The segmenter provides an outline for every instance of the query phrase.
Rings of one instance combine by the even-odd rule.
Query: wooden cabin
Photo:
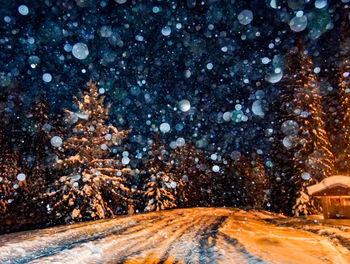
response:
[[[307,188],[308,193],[312,196],[321,199],[321,202],[323,210],[324,219],[341,218],[350,218],[350,176],[333,176],[326,178],[319,183],[308,187]]]

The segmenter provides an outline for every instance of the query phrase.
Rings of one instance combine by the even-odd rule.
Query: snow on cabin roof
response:
[[[330,189],[336,187],[350,188],[350,176],[346,176],[336,175],[338,176],[334,176],[328,177],[321,181],[320,183],[307,187],[307,190],[310,196],[311,195],[318,193],[327,189]]]

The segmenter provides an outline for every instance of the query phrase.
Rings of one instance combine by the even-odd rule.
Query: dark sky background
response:
[[[72,97],[91,79],[98,82],[101,94],[106,95],[106,102],[111,103],[110,121],[120,128],[133,128],[129,138],[140,158],[153,133],[161,128],[167,143],[172,147],[192,141],[196,146],[212,153],[225,153],[235,155],[235,151],[244,152],[256,151],[265,156],[265,162],[269,162],[268,152],[274,127],[273,122],[279,115],[271,109],[281,86],[281,79],[286,68],[284,55],[293,45],[296,38],[302,39],[313,59],[316,73],[323,77],[327,87],[327,79],[336,66],[334,61],[337,56],[342,13],[350,6],[350,1],[303,0],[207,1],[196,1],[66,0],[38,0],[18,1],[2,0],[0,4],[0,89],[7,89],[15,81],[20,82],[23,101],[28,108],[39,94],[45,94],[53,114],[64,108],[72,109]],[[191,109],[181,108],[183,100],[188,100]],[[5,110],[12,112],[10,107]]]

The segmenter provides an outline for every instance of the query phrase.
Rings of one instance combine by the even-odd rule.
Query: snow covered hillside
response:
[[[321,217],[307,218],[287,218],[280,215],[256,211],[247,212],[239,209],[223,208],[196,208],[192,209],[179,209],[83,223],[9,234],[0,236],[0,263],[80,263],[226,263],[338,263],[350,263],[350,220],[336,220],[322,221]]]

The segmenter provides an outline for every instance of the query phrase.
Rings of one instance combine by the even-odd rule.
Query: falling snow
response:
[[[49,73],[44,73],[42,77],[43,81],[47,83],[52,81],[52,75]]]
[[[29,11],[28,7],[25,5],[20,5],[18,8],[18,12],[22,15],[24,16],[28,15]]]
[[[24,181],[26,177],[26,175],[22,173],[21,173],[17,175],[17,180],[20,181]]]
[[[75,58],[82,60],[86,59],[89,54],[89,51],[87,45],[83,43],[75,43],[72,49],[72,53]]]
[[[63,142],[61,137],[57,136],[53,136],[55,137],[52,137],[50,141],[52,146],[59,148],[62,144],[62,142]]]
[[[163,36],[170,36],[171,32],[171,28],[168,26],[166,26],[162,28],[161,32]]]
[[[350,39],[349,0],[333,1],[324,0],[304,1],[299,0],[233,1],[153,1],[101,0],[47,1],[4,1],[0,7],[0,59],[0,219],[7,228],[4,232],[73,222],[148,211],[158,202],[167,208],[222,206],[271,211],[288,215],[320,213],[306,194],[306,188],[335,173],[346,174],[349,170],[350,126],[348,122],[350,88],[349,47]],[[93,256],[101,256],[103,249],[91,244],[86,245]],[[145,191],[148,187],[149,198],[145,204]],[[89,94],[88,87],[95,83],[96,87]],[[168,198],[167,202],[158,201],[163,195]],[[105,203],[113,203],[113,209],[105,207]]]
[[[167,123],[162,123],[159,128],[161,132],[166,133],[170,131],[170,125]]]
[[[182,112],[186,112],[190,110],[191,106],[190,102],[188,101],[190,100],[183,99],[185,100],[181,100],[179,103],[179,107]]]
[[[243,25],[247,25],[251,23],[253,19],[253,14],[251,10],[244,10],[239,13],[238,18],[239,22]]]

